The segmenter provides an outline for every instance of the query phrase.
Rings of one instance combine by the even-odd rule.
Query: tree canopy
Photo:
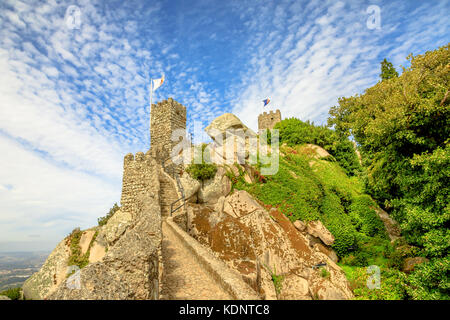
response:
[[[449,44],[438,49],[415,56],[410,55],[408,59],[411,63],[409,68],[404,69],[401,76],[394,76],[390,63],[385,60],[382,64],[382,79],[390,79],[378,83],[360,95],[339,99],[338,105],[330,109],[329,125],[333,126],[342,135],[353,136],[360,147],[363,163],[367,169],[366,186],[369,193],[388,209],[401,224],[403,234],[409,243],[421,249],[421,254],[432,260],[416,272],[412,281],[418,289],[414,293],[416,298],[435,298],[444,295],[448,296],[449,285],[448,274],[450,263],[448,253],[450,245],[450,186],[450,109],[449,105],[450,71],[450,61]],[[438,277],[445,269],[448,275],[443,279]]]

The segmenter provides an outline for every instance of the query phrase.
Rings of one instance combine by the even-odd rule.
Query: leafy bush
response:
[[[198,155],[190,165],[186,168],[186,172],[194,179],[201,181],[204,181],[213,178],[215,175],[217,170],[217,166],[211,162],[209,150],[207,149],[208,145],[207,144],[203,144],[200,146],[201,152],[197,153]]]
[[[364,94],[339,99],[339,105],[331,108],[328,124],[333,126],[340,135],[347,136],[352,135],[357,142],[367,171],[364,175],[366,191],[389,211],[400,224],[403,235],[409,244],[419,247],[427,258],[436,260],[436,262],[430,261],[430,271],[416,273],[414,283],[423,283],[426,293],[417,289],[412,297],[442,297],[447,294],[437,281],[429,282],[428,277],[435,273],[431,269],[447,256],[450,249],[450,196],[450,130],[449,104],[450,70],[447,64],[450,59],[450,43],[438,49],[421,55],[407,57],[411,64],[400,77],[386,75],[384,80],[366,90]],[[392,74],[390,66],[385,62],[383,74]],[[434,283],[435,287],[424,284]],[[370,233],[375,230],[365,230]]]
[[[192,178],[200,181],[204,181],[212,178],[216,175],[217,168],[215,164],[206,164],[208,163],[196,164],[194,163],[189,165],[186,169],[186,171]]]
[[[75,228],[72,232],[67,238],[70,248],[70,255],[68,259],[68,266],[74,265],[79,267],[80,269],[84,267],[89,264],[89,260],[90,250],[98,234],[97,230],[92,238],[87,251],[83,255],[80,246],[80,241],[83,233],[79,228]]]
[[[113,207],[111,208],[106,216],[98,218],[98,225],[101,226],[105,225],[108,221],[120,208],[117,204],[118,203],[114,203]]]
[[[333,130],[324,126],[316,126],[308,121],[304,122],[296,118],[287,118],[276,124],[274,128],[280,130],[280,143],[285,143],[290,146],[305,144],[316,144],[328,151],[332,157],[328,157],[327,160],[332,161],[336,160],[339,164],[349,175],[353,175],[361,170],[361,167],[352,142],[343,136],[339,135]]]
[[[15,288],[8,288],[7,290],[0,292],[0,295],[7,296],[9,299],[14,300],[19,300],[21,297],[21,288],[19,287]]]

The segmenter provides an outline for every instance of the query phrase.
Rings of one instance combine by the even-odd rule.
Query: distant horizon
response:
[[[35,242],[31,242],[22,241],[24,242],[17,241],[13,241],[9,242],[5,241],[0,243],[0,254],[7,253],[9,254],[14,253],[48,253],[54,250],[59,242],[54,243],[50,241]],[[61,241],[62,239],[58,240]]]

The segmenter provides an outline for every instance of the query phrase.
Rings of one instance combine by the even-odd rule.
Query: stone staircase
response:
[[[171,204],[179,198],[179,196],[175,189],[175,185],[173,181],[168,174],[162,171],[160,177],[160,192],[161,214],[163,218],[170,216]]]

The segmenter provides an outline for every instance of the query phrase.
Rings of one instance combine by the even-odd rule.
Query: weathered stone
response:
[[[313,151],[313,156],[318,159],[318,158],[327,157],[331,155],[326,151],[326,150],[321,147],[317,145],[311,144],[307,144],[302,148],[307,149],[309,149]]]
[[[224,176],[226,171],[223,167],[219,167],[214,178],[204,181],[202,186],[198,192],[198,199],[200,203],[208,203],[213,204],[217,202],[217,201],[223,194],[227,189],[222,186],[222,180]]]
[[[198,180],[194,179],[186,172],[180,177],[180,182],[183,188],[185,196],[188,200],[190,202],[195,202],[197,199],[196,193],[197,194],[201,186],[200,182]]]
[[[129,212],[119,209],[108,221],[106,225],[104,225],[100,232],[105,238],[109,246],[113,245],[125,232],[130,225],[132,220],[132,216]]]
[[[396,239],[400,238],[401,234],[401,230],[396,221],[389,216],[389,214],[380,208],[375,208],[375,211],[382,221],[390,238],[391,242],[395,241]]]
[[[269,113],[265,112],[259,115],[258,118],[258,131],[260,132],[266,129],[273,129],[276,123],[280,122],[281,120],[281,115],[280,110],[277,109],[275,112],[271,111]]]
[[[279,296],[279,300],[311,300],[312,298],[309,291],[309,285],[307,280],[295,274],[289,274],[284,277],[281,283],[281,288]]]
[[[96,231],[97,230],[87,230],[85,231],[84,231],[80,239],[79,245],[80,245],[82,255],[86,253],[88,250],[92,239]]]
[[[257,135],[253,131],[243,124],[238,117],[231,113],[226,113],[214,119],[209,126],[206,127],[205,130],[208,134],[214,140],[216,137],[215,133],[218,132],[225,134],[227,130],[237,130],[241,129],[245,132],[247,132],[253,135]]]
[[[67,239],[63,239],[51,253],[39,271],[35,273],[29,278],[25,282],[22,287],[24,296],[26,299],[37,300],[41,300],[47,297],[48,294],[55,290],[57,286],[63,282],[66,278],[66,274],[68,270],[67,262],[70,255],[70,252]]]
[[[106,253],[106,248],[98,243],[99,242],[94,242],[94,243],[90,250],[89,261],[89,263],[94,263],[102,260]]]
[[[245,215],[249,214],[257,210],[265,209],[259,204],[255,201],[251,195],[247,192],[243,190],[238,190],[226,198],[226,200],[232,209],[233,212],[237,217],[241,217]],[[227,209],[228,212],[228,206]]]
[[[335,239],[333,235],[326,228],[321,222],[322,221],[318,220],[316,221],[312,221],[308,222],[307,227],[307,232],[312,236],[320,238],[325,244],[329,246],[333,244]]]
[[[404,272],[409,273],[413,271],[416,265],[420,264],[430,261],[426,258],[422,257],[413,257],[411,258],[406,258],[404,262],[403,269]]]
[[[302,232],[306,230],[306,227],[305,222],[304,224],[301,220],[297,220],[293,223],[297,230],[301,231]]]
[[[0,295],[0,300],[12,300],[10,298],[4,295]]]
[[[338,261],[338,257],[335,251],[326,247],[323,245],[319,243],[315,243],[317,244],[314,244],[314,249],[317,251],[321,252],[330,258],[333,262],[337,263]]]

